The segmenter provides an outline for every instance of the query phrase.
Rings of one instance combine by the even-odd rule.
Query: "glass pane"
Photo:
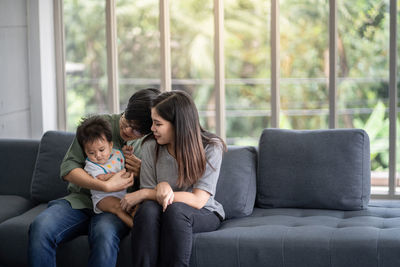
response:
[[[123,0],[118,0],[116,10],[117,17],[118,41],[119,87],[120,91],[120,109],[124,110],[128,100],[132,94],[140,89],[151,87],[156,88],[160,88],[160,44],[159,21],[159,11],[158,0],[137,0],[133,1]]]
[[[338,123],[341,128],[362,128],[369,134],[371,149],[371,173],[372,193],[388,193],[389,133],[388,69],[389,63],[388,51],[389,45],[389,4],[387,0],[355,1],[343,1],[338,1],[338,88]]]
[[[80,1],[64,0],[64,7],[65,43],[66,55],[66,85],[67,107],[67,130],[74,131],[81,117],[87,114],[100,113],[108,113],[107,100],[107,67],[105,17],[105,1]]]
[[[215,103],[214,80],[214,42],[214,31],[213,0],[207,0],[199,1],[197,0],[188,0],[184,1],[170,1],[170,18],[171,40],[171,56],[172,90],[183,90],[192,95],[198,109],[202,126],[209,131],[215,132]]]
[[[225,69],[227,78],[225,82],[226,86],[226,132],[228,144],[243,145],[257,145],[259,137],[263,129],[269,126],[270,122],[270,74],[270,1],[262,0],[233,0],[229,1],[225,1],[225,19],[224,23],[225,31]]]
[[[327,81],[329,72],[329,2],[324,0],[289,0],[281,2],[280,9],[280,57],[281,75],[280,86],[281,104],[280,127],[290,129],[320,129],[329,127],[329,94],[327,85]]]

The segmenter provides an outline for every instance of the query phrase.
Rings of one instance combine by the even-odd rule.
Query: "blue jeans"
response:
[[[48,208],[37,216],[30,226],[29,233],[29,246],[28,251],[29,265],[33,267],[44,266],[49,267],[56,266],[56,250],[59,244],[70,240],[80,235],[88,234],[88,237],[91,250],[90,252],[88,266],[115,266],[117,259],[119,248],[119,242],[129,232],[129,228],[115,215],[107,212],[99,214],[95,214],[91,209],[72,209],[68,201],[60,199],[49,202]]]
[[[132,252],[133,266],[151,267],[152,266],[169,266],[173,267],[184,266],[188,266],[190,260],[192,245],[193,233],[213,231],[219,227],[221,222],[217,215],[210,211],[204,208],[199,210],[191,207],[183,203],[174,203],[168,206],[165,212],[162,212],[162,208],[157,202],[148,200],[140,205],[134,217],[134,226],[132,232]]]

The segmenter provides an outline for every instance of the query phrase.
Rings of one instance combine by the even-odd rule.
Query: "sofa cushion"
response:
[[[370,167],[369,138],[365,131],[359,129],[299,130],[265,129],[262,134],[259,145],[259,165],[257,181],[257,205],[264,208],[289,207],[352,210],[364,209],[368,204],[370,193]]]
[[[391,267],[400,266],[400,201],[395,205],[378,204],[363,210],[351,211],[282,208],[276,209],[265,209],[255,208],[250,216],[233,220],[224,221],[217,231],[194,234],[191,259],[191,266],[224,267],[232,266],[273,267],[277,266],[296,267],[329,267],[334,266]]]
[[[21,214],[26,211],[32,207],[32,205],[31,201],[27,199],[20,196],[14,195],[0,195],[0,223],[10,218]]]
[[[246,216],[252,213],[254,205],[256,193],[256,168],[257,160],[256,149],[253,147],[247,146],[249,147],[229,147],[227,152],[224,153],[218,182],[216,192],[215,199],[223,205],[226,219],[241,217]]]
[[[0,266],[28,266],[28,249],[29,229],[30,225],[41,212],[47,208],[47,204],[39,204],[39,205],[18,216],[12,218],[0,224],[0,240],[4,242],[0,242]],[[69,241],[59,244],[56,254],[57,256],[57,266],[63,267],[66,266],[82,267],[87,265],[89,254],[89,250],[88,235],[81,235]],[[131,236],[129,234],[120,241],[120,249],[118,255],[117,266],[131,266]]]
[[[0,240],[4,241],[0,243],[0,251],[5,253],[0,253],[0,266],[28,266],[28,249],[29,227],[31,223],[37,215],[47,207],[47,204],[41,204],[18,216],[9,219],[0,224]]]
[[[41,202],[47,202],[51,200],[59,198],[67,194],[67,183],[60,178],[60,165],[74,137],[74,134],[65,132],[55,131],[48,131],[43,136],[41,140],[40,145],[32,180],[31,191],[32,199]]]
[[[0,194],[5,195],[18,195],[30,199],[32,175],[34,168],[39,146],[39,140],[4,139],[1,139],[0,144],[0,168],[1,172],[0,179]]]

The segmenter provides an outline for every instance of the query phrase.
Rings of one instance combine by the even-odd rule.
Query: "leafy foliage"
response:
[[[339,126],[345,128],[354,127],[366,129],[371,139],[372,169],[388,171],[388,105],[389,25],[388,0],[356,0],[351,1],[338,1],[338,94]],[[280,88],[281,100],[280,128],[292,129],[315,129],[328,128],[329,106],[328,78],[329,72],[329,0],[280,0],[280,62],[281,72]],[[225,57],[227,134],[228,144],[256,144],[262,129],[270,126],[270,57],[270,0],[225,0],[224,40]],[[107,112],[106,100],[107,92],[107,64],[105,34],[105,1],[88,1],[66,0],[64,4],[64,15],[66,38],[68,105],[68,127],[73,130],[79,117],[87,113]],[[192,95],[199,109],[203,126],[210,130],[215,131],[214,50],[214,33],[213,0],[187,0],[183,1],[170,1],[171,47],[171,60],[173,89],[184,90]],[[160,44],[158,0],[119,0],[116,7],[118,39],[120,99],[122,110],[129,96],[141,87],[160,87]]]

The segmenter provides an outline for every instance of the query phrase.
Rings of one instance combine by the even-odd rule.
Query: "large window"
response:
[[[103,113],[108,113],[106,97],[107,97],[107,56],[106,45],[105,22],[105,1],[75,1],[69,0],[64,2],[65,48],[66,91],[67,101],[67,130],[74,130],[81,117],[86,114]]]
[[[123,0],[116,1],[117,33],[119,90],[120,102],[120,110],[124,109],[130,96],[139,89],[150,87],[156,88],[160,88],[160,36],[158,28],[159,23],[158,16],[158,0],[137,0],[133,1]]]
[[[184,90],[193,97],[198,109],[202,125],[207,129],[214,132],[216,128],[215,111],[214,70],[214,45],[213,47],[214,39],[213,0],[188,0],[184,1],[170,1],[169,10],[170,10],[171,48],[171,64],[172,90]]]
[[[65,0],[63,13],[65,33],[67,114],[67,130],[74,130],[80,117],[90,113],[101,113],[124,109],[129,96],[140,88],[153,87],[162,89],[183,90],[192,95],[199,110],[203,127],[223,136],[229,145],[256,145],[263,128],[275,127],[295,129],[362,128],[369,134],[371,146],[372,192],[377,197],[400,198],[399,180],[396,170],[400,169],[400,148],[396,143],[400,119],[398,108],[396,80],[399,74],[393,61],[400,46],[394,36],[398,22],[390,18],[395,14],[400,18],[397,6],[400,0],[356,0],[352,1],[336,0],[186,0],[113,0],[81,1]],[[110,61],[106,45],[115,41],[116,45],[118,85],[108,86]],[[112,109],[106,103],[110,91],[119,93],[119,100]],[[109,11],[115,11],[116,25],[107,20]],[[117,31],[116,37],[106,34],[106,28],[111,26]]]
[[[248,1],[232,0],[230,1],[225,1],[224,40],[225,56],[225,66],[226,78],[225,82],[226,100],[226,138],[228,144],[245,145],[257,145],[261,130],[270,126],[270,64],[270,26],[269,22],[270,14],[270,1]]]
[[[352,2],[341,0],[338,4],[338,75],[339,79],[338,88],[338,125],[342,128],[361,128],[367,131],[370,139],[371,148],[372,192],[377,193],[388,193],[389,141],[389,20],[389,1],[383,0],[357,1],[356,6]]]
[[[280,53],[281,79],[280,84],[281,104],[280,127],[292,129],[323,129],[329,127],[329,106],[327,77],[329,73],[328,66],[329,43],[328,38],[329,6],[326,0],[307,0],[301,1],[293,0],[281,1],[280,10]]]

